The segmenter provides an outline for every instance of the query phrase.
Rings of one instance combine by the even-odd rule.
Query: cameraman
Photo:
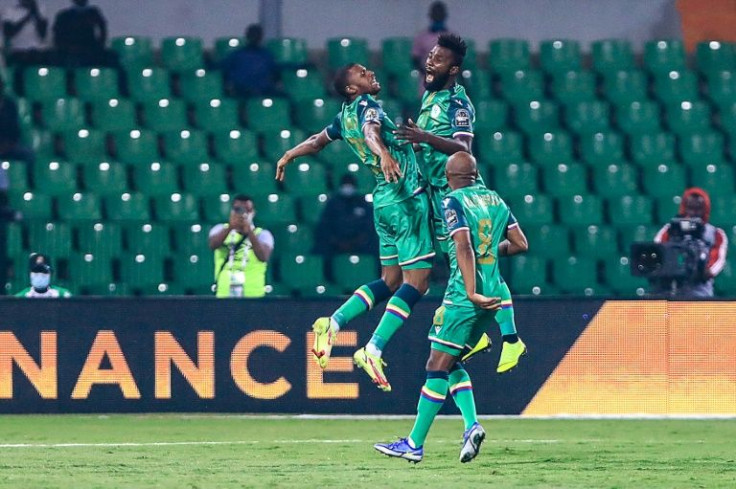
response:
[[[708,192],[696,187],[687,189],[683,194],[677,217],[689,219],[701,219],[704,224],[702,235],[698,238],[708,251],[702,264],[703,270],[701,276],[685,280],[680,284],[676,296],[696,298],[704,298],[713,297],[713,280],[722,270],[726,262],[726,258],[728,242],[727,236],[723,230],[709,223],[711,204]],[[658,243],[673,242],[682,238],[673,236],[670,222],[658,232],[653,240]]]

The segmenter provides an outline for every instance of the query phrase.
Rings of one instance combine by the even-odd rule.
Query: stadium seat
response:
[[[232,169],[232,180],[234,189],[238,192],[248,193],[254,197],[259,196],[265,196],[277,193],[278,189],[275,177],[275,165],[268,163],[264,163],[252,162],[254,163],[234,165]]]
[[[597,100],[585,101],[571,102],[564,107],[564,117],[565,125],[572,131],[578,134],[583,132],[587,133],[608,131],[610,128],[610,114],[611,110],[609,104],[603,101]]]
[[[0,168],[5,172],[8,184],[8,188],[12,188],[16,192],[21,192],[28,191],[30,188],[28,173],[27,163],[22,161],[9,161],[0,161]]]
[[[724,163],[719,164],[711,164],[694,167],[691,168],[691,185],[702,188],[707,191],[711,195],[729,195],[733,194],[735,190],[734,183],[734,172],[733,167]]]
[[[631,271],[630,260],[628,256],[621,256],[616,258],[610,258],[604,261],[604,273],[606,282],[614,293],[623,296],[642,296],[649,289],[648,282],[645,278],[632,276]]]
[[[306,65],[308,62],[308,47],[305,39],[297,38],[275,38],[267,41],[266,46],[272,54],[277,64],[283,67],[297,67]]]
[[[118,85],[118,74],[116,70],[112,68],[81,68],[74,71],[74,84],[76,96],[80,99],[87,102],[101,100],[106,100],[120,97],[120,93]]]
[[[120,271],[120,277],[130,288],[135,289],[159,285],[164,282],[164,268],[162,259],[158,257],[144,253],[125,253],[119,257]]]
[[[603,223],[603,208],[601,200],[597,195],[577,195],[558,198],[560,222],[572,226],[585,226],[593,224],[597,225]]]
[[[332,38],[327,40],[327,45],[328,67],[332,70],[336,70],[350,63],[357,63],[366,66],[369,64],[369,53],[367,39],[351,38],[342,37],[344,38]]]
[[[34,128],[25,134],[26,141],[34,152],[37,159],[41,159],[54,158],[56,154],[55,141],[54,135],[51,131]]]
[[[292,129],[283,129],[279,131],[270,132],[263,134],[263,154],[268,160],[276,162],[285,152],[298,144],[306,138],[306,134],[302,131],[293,127]]]
[[[154,65],[152,42],[150,38],[134,36],[127,36],[123,37],[116,37],[111,40],[111,48],[116,52],[120,65],[126,69],[140,69]]]
[[[283,284],[293,290],[302,290],[312,288],[320,284],[327,284],[324,274],[324,264],[322,256],[303,254],[296,255],[286,255],[279,260],[280,277]]]
[[[66,72],[63,68],[42,66],[40,67],[32,67],[24,70],[23,77],[23,94],[26,99],[33,101],[51,101],[68,97],[67,88]]]
[[[154,101],[162,99],[170,99],[172,95],[169,80],[169,74],[165,69],[155,67],[153,68],[132,69],[127,72],[128,88],[131,98],[139,102]]]
[[[238,129],[234,129],[227,131],[218,131],[213,134],[214,151],[218,159],[235,167],[247,164],[258,159],[258,145],[255,133],[246,130]]]
[[[476,114],[475,129],[479,132],[493,132],[506,129],[508,122],[508,107],[506,103],[500,100],[482,100],[475,103]]]
[[[653,94],[656,98],[666,104],[673,104],[689,100],[691,101],[699,99],[698,81],[696,75],[692,71],[684,70],[682,71],[672,71],[665,73],[661,73],[654,77]]]
[[[554,197],[571,196],[579,194],[586,194],[588,190],[587,185],[588,180],[585,165],[577,163],[561,163],[557,165],[548,165],[544,169],[542,182],[543,181],[546,194]]]
[[[549,40],[540,42],[540,61],[542,69],[548,73],[557,73],[580,69],[581,63],[580,42],[572,40]]]
[[[144,126],[152,130],[159,132],[180,130],[188,126],[186,103],[181,100],[164,98],[156,101],[148,101],[141,104],[143,120]]]
[[[209,233],[213,226],[200,223],[180,223],[171,226],[171,229],[176,250],[178,255],[197,255],[205,253],[209,251],[208,244]],[[212,223],[222,223],[228,220],[229,213],[229,205],[226,213],[220,215]],[[155,242],[156,236],[147,237],[143,235],[141,238],[146,240],[146,242]],[[154,228],[162,226],[154,224]],[[156,233],[161,233],[160,228]]]
[[[686,165],[701,167],[708,164],[720,163],[724,161],[725,147],[724,138],[722,134],[714,131],[708,131],[699,133],[681,134],[678,138],[678,145],[680,158]]]
[[[682,40],[656,40],[645,42],[643,60],[645,68],[653,74],[666,73],[670,71],[686,69],[686,54]]]
[[[643,72],[636,70],[620,71],[608,75],[604,77],[603,88],[603,95],[614,104],[619,105],[636,101],[643,101],[647,99],[647,79]]]
[[[493,165],[507,163],[517,163],[524,160],[522,152],[522,139],[520,134],[513,131],[506,130],[492,133],[482,133],[477,135],[476,142],[480,156],[483,160]]]
[[[74,193],[56,197],[56,202],[58,214],[61,219],[69,221],[88,221],[92,220],[99,221],[102,217],[100,201],[96,194],[88,192],[76,192]]]
[[[660,163],[667,163],[675,160],[675,141],[674,137],[671,133],[655,132],[656,133],[638,134],[631,135],[631,151],[633,160],[644,167],[649,166],[655,166]]]
[[[559,125],[559,110],[558,106],[555,102],[548,100],[534,100],[532,101],[519,103],[514,105],[515,122],[518,127],[527,134],[556,130]]]
[[[681,200],[681,196],[677,189],[673,189],[671,194],[662,196],[655,198],[657,222],[666,223],[679,212],[679,207]]]
[[[165,151],[167,158],[173,162],[183,164],[197,164],[209,159],[207,142],[205,133],[201,131],[180,130],[182,131],[174,131],[163,134],[163,140]]]
[[[514,294],[533,289],[536,286],[543,287],[548,283],[547,260],[543,258],[527,255],[514,256],[511,260],[511,269],[510,278],[508,284]]]
[[[208,132],[224,131],[240,128],[240,120],[238,104],[235,100],[214,98],[209,100],[203,100],[195,104],[195,114],[196,124],[199,129]]]
[[[119,225],[113,222],[97,222],[93,223],[83,223],[76,226],[77,244],[77,248],[80,252],[92,254],[95,257],[111,259],[117,257],[122,251],[122,231]]]
[[[107,218],[112,220],[121,221],[149,221],[151,218],[149,208],[149,201],[143,194],[126,192],[117,196],[109,196],[104,199]]]
[[[102,161],[96,164],[85,165],[82,169],[83,173],[84,185],[86,191],[97,193],[101,197],[123,193],[129,191],[126,167],[122,163]]]
[[[651,198],[641,195],[625,195],[610,198],[608,203],[609,215],[609,221],[617,226],[622,225],[651,224],[653,216],[653,204]]]
[[[491,82],[491,76],[488,71],[480,69],[468,70],[470,69],[464,69],[461,74],[460,84],[464,86],[468,94],[475,103],[486,100],[490,100],[493,96],[493,90]]]
[[[42,253],[55,259],[66,258],[70,255],[72,248],[72,236],[71,229],[68,223],[62,222],[46,222],[38,221],[29,223],[28,228],[28,240],[30,249],[36,252]]]
[[[91,120],[92,124],[96,129],[109,132],[120,131],[129,131],[135,129],[138,125],[136,119],[136,114],[134,104],[130,100],[124,99],[112,99],[104,101],[91,102]]]
[[[618,163],[624,161],[624,144],[623,137],[618,133],[611,131],[583,134],[580,138],[580,151],[582,159],[586,162],[594,166],[599,165],[607,165],[611,163]]]
[[[222,194],[226,194],[228,190],[224,165],[214,163],[204,162],[197,165],[187,166],[182,169],[183,182],[185,191],[197,197],[211,197]]]
[[[344,293],[351,293],[360,286],[375,280],[378,275],[378,263],[376,259],[373,255],[349,255],[341,254],[333,257],[331,261],[331,267],[335,285],[339,287]]]
[[[298,222],[309,225],[315,225],[321,216],[327,202],[328,198],[326,194],[322,194],[315,196],[307,196],[299,198],[299,207],[300,211],[299,214],[300,218]]]
[[[314,240],[312,229],[307,224],[288,224],[290,225],[275,227],[270,230],[274,236],[275,243],[274,252],[277,256],[300,254],[308,254],[313,250]]]
[[[697,101],[692,102],[688,101],[683,102],[667,107],[666,113],[666,119],[669,129],[674,132],[680,134],[685,134],[697,132],[708,132],[711,128],[710,121],[711,117],[710,108],[705,102]]]
[[[179,83],[179,94],[188,102],[201,103],[213,99],[222,99],[224,95],[223,92],[223,81],[221,71],[206,70],[201,68],[196,70],[185,73],[180,76]]]
[[[297,223],[294,198],[287,194],[271,194],[265,197],[255,197],[255,207],[258,213],[258,221],[263,227],[285,225]]]
[[[389,75],[393,75],[409,71],[413,69],[412,54],[412,47],[413,41],[411,37],[392,37],[381,40],[381,50],[382,64],[383,68]]]
[[[418,111],[421,98],[421,93],[418,89],[420,83],[421,73],[417,70],[411,70],[411,71],[397,75],[395,78],[393,86],[394,90],[389,93],[406,106],[416,106]],[[376,75],[379,80],[381,79]]]
[[[643,185],[647,193],[654,197],[663,197],[668,196],[674,193],[678,193],[686,188],[687,184],[685,170],[681,165],[675,164],[665,164],[660,164],[644,168],[643,173]]]
[[[170,255],[172,250],[168,226],[162,223],[153,223],[146,222],[142,223],[135,223],[125,226],[126,248],[128,252],[135,254],[145,254],[154,255],[162,259]],[[175,240],[178,246],[182,245],[179,241]],[[194,226],[186,223],[186,227]],[[207,246],[205,237],[204,248]]]
[[[254,132],[259,133],[290,128],[292,124],[290,116],[290,107],[287,99],[279,98],[264,98],[262,99],[250,99],[246,101],[245,110],[248,127]]]
[[[226,58],[231,54],[239,49],[243,48],[245,45],[245,38],[229,36],[227,37],[219,37],[214,40],[214,49],[212,53],[212,61],[217,64],[221,63]]]
[[[111,282],[109,283],[95,284],[83,287],[83,294],[91,296],[101,296],[120,297],[132,295],[132,291],[127,284],[120,282]]]
[[[654,225],[639,224],[635,226],[624,226],[618,227],[619,235],[619,240],[621,245],[621,249],[627,256],[630,252],[630,245],[635,242],[652,241],[659,230],[661,226]],[[670,214],[667,218],[667,221],[674,216],[674,214]]]
[[[46,100],[41,105],[41,112],[44,126],[48,129],[54,132],[80,129],[86,125],[83,103],[80,100],[72,98],[61,98],[54,100]]]
[[[174,276],[178,285],[186,291],[190,293],[197,293],[210,287],[214,280],[214,254],[207,249],[205,252],[197,254],[177,254],[173,260],[173,266]]]
[[[735,221],[736,223],[736,196],[732,195],[714,195],[716,196],[711,196],[712,208],[710,221],[716,226],[725,227],[732,226]]]
[[[711,73],[708,77],[708,90],[707,90],[709,98],[721,106],[736,103],[736,72],[728,71],[719,71],[721,72]]]
[[[648,132],[655,132],[661,129],[659,110],[659,106],[656,102],[644,100],[639,102],[638,100],[619,105],[616,109],[616,118],[618,127],[624,132],[630,135]]]
[[[295,115],[297,126],[308,134],[315,134],[320,132],[334,121],[341,108],[340,102],[332,98],[314,98],[316,99],[303,101],[296,106]]]
[[[571,137],[566,131],[558,130],[531,135],[529,138],[529,153],[532,160],[542,165],[555,165],[561,163],[567,163],[573,160]]]
[[[290,195],[297,196],[301,196],[325,194],[329,192],[327,174],[324,165],[317,163],[297,162],[288,170],[288,174],[285,180],[285,185]]]
[[[509,199],[511,208],[522,227],[526,225],[530,226],[548,224],[554,222],[553,204],[551,198],[543,194],[538,195],[526,195],[520,198]]]
[[[211,195],[207,198],[201,199],[204,222],[219,222],[225,220],[229,215],[232,207],[231,200],[231,195],[226,193],[222,193],[218,195]]]
[[[696,47],[696,64],[699,70],[703,73],[708,73],[722,71],[732,71],[736,70],[736,55],[734,52],[733,45],[729,43],[724,43],[717,41],[704,41],[698,43]]]
[[[116,157],[121,162],[134,165],[149,164],[160,159],[159,155],[157,137],[152,131],[135,129],[130,131],[121,131],[114,133],[112,137],[116,150]]]
[[[615,256],[618,252],[618,238],[616,229],[610,226],[590,225],[588,226],[576,226],[572,230],[575,254],[580,257],[588,258],[594,260],[600,260]],[[558,255],[550,258],[558,258],[566,255]]]
[[[501,78],[501,91],[504,98],[512,103],[523,103],[544,98],[544,89],[545,85],[542,73],[534,70],[519,70],[511,72],[504,73]]]
[[[77,169],[74,164],[62,161],[50,161],[48,162],[37,162],[33,167],[34,179],[34,189],[45,194],[54,196],[72,193],[78,190],[77,183]]]
[[[552,92],[555,99],[565,104],[577,103],[583,101],[594,101],[596,98],[596,81],[595,76],[592,72],[586,71],[572,71],[556,73],[552,79]]]
[[[17,222],[12,222],[7,224],[7,233],[6,250],[7,256],[19,256],[24,253],[23,234],[23,225]]]
[[[155,196],[152,200],[157,219],[162,221],[175,222],[179,222],[186,221],[191,222],[200,220],[199,207],[199,203],[195,196],[190,194],[174,193],[167,196]]]
[[[190,37],[170,37],[162,39],[160,54],[162,63],[164,67],[174,72],[181,72],[194,70],[203,66],[203,44],[201,39]]]
[[[723,104],[718,107],[719,115],[720,128],[733,139],[733,135],[736,135],[736,102]]]
[[[27,191],[23,192],[18,192],[10,191],[8,194],[9,203],[11,208],[21,213],[24,219],[31,219],[48,220],[52,219],[52,203],[50,195],[43,193],[36,193]]]
[[[106,159],[106,140],[105,135],[102,131],[91,129],[80,129],[65,132],[61,134],[66,159],[74,163],[89,164],[95,164]]]
[[[530,48],[527,40],[517,39],[494,39],[489,42],[489,65],[495,74],[502,74],[512,72],[519,70],[527,70],[530,66]]]
[[[525,226],[525,223],[521,222],[521,226],[530,244],[529,256],[540,257],[546,259],[558,259],[562,256],[566,256],[570,255],[570,248],[568,227],[554,224],[544,224],[536,226]]]
[[[75,289],[83,291],[92,286],[104,286],[113,282],[113,273],[112,258],[103,254],[98,254],[86,251],[74,253],[69,257],[68,267],[70,281],[74,284]]]
[[[494,187],[499,189],[504,197],[522,197],[525,195],[535,195],[539,193],[538,174],[538,167],[528,163],[511,163],[509,164],[500,164],[492,166],[493,174],[493,178],[489,181],[493,182]]]
[[[597,165],[593,167],[593,183],[597,194],[603,197],[612,197],[636,194],[638,193],[638,188],[639,172],[636,166],[626,163],[612,163],[607,165]]]
[[[634,57],[631,44],[628,40],[620,39],[606,39],[592,42],[592,66],[595,71],[604,75],[620,71],[631,70],[634,66]]]
[[[594,288],[598,285],[597,268],[596,261],[590,258],[573,256],[552,261],[554,283],[562,292],[571,293],[584,293],[586,288]]]
[[[298,69],[286,71],[281,73],[284,90],[289,98],[293,101],[297,103],[316,98],[325,98],[327,95],[322,75],[315,69],[298,68]]]
[[[156,161],[146,165],[137,165],[132,170],[134,187],[139,192],[147,196],[167,196],[180,191],[176,166],[172,163],[168,162],[160,162]]]

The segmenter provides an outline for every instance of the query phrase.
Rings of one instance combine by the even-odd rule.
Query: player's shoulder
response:
[[[14,294],[15,297],[27,297],[27,296],[31,289],[32,288],[28,287]]]
[[[470,99],[466,92],[465,87],[457,83],[449,90],[449,100],[453,103],[464,106],[472,106]]]

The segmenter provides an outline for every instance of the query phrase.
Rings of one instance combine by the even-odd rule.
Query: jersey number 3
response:
[[[496,259],[492,251],[492,219],[480,219],[478,225],[478,237],[480,242],[478,246],[478,253],[479,255],[477,261],[480,264],[487,264],[489,265],[495,263]]]

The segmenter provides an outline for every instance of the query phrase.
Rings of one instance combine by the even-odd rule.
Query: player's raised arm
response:
[[[402,175],[400,166],[391,154],[381,138],[380,131],[380,123],[374,122],[368,122],[363,125],[363,132],[366,144],[372,152],[380,158],[381,164],[381,169],[385,177],[388,182],[398,182]]]
[[[318,153],[327,145],[333,141],[327,134],[327,128],[319,133],[311,136],[294,147],[286,151],[277,163],[276,176],[275,178],[280,181],[284,180],[286,166],[294,160],[299,157]]]

